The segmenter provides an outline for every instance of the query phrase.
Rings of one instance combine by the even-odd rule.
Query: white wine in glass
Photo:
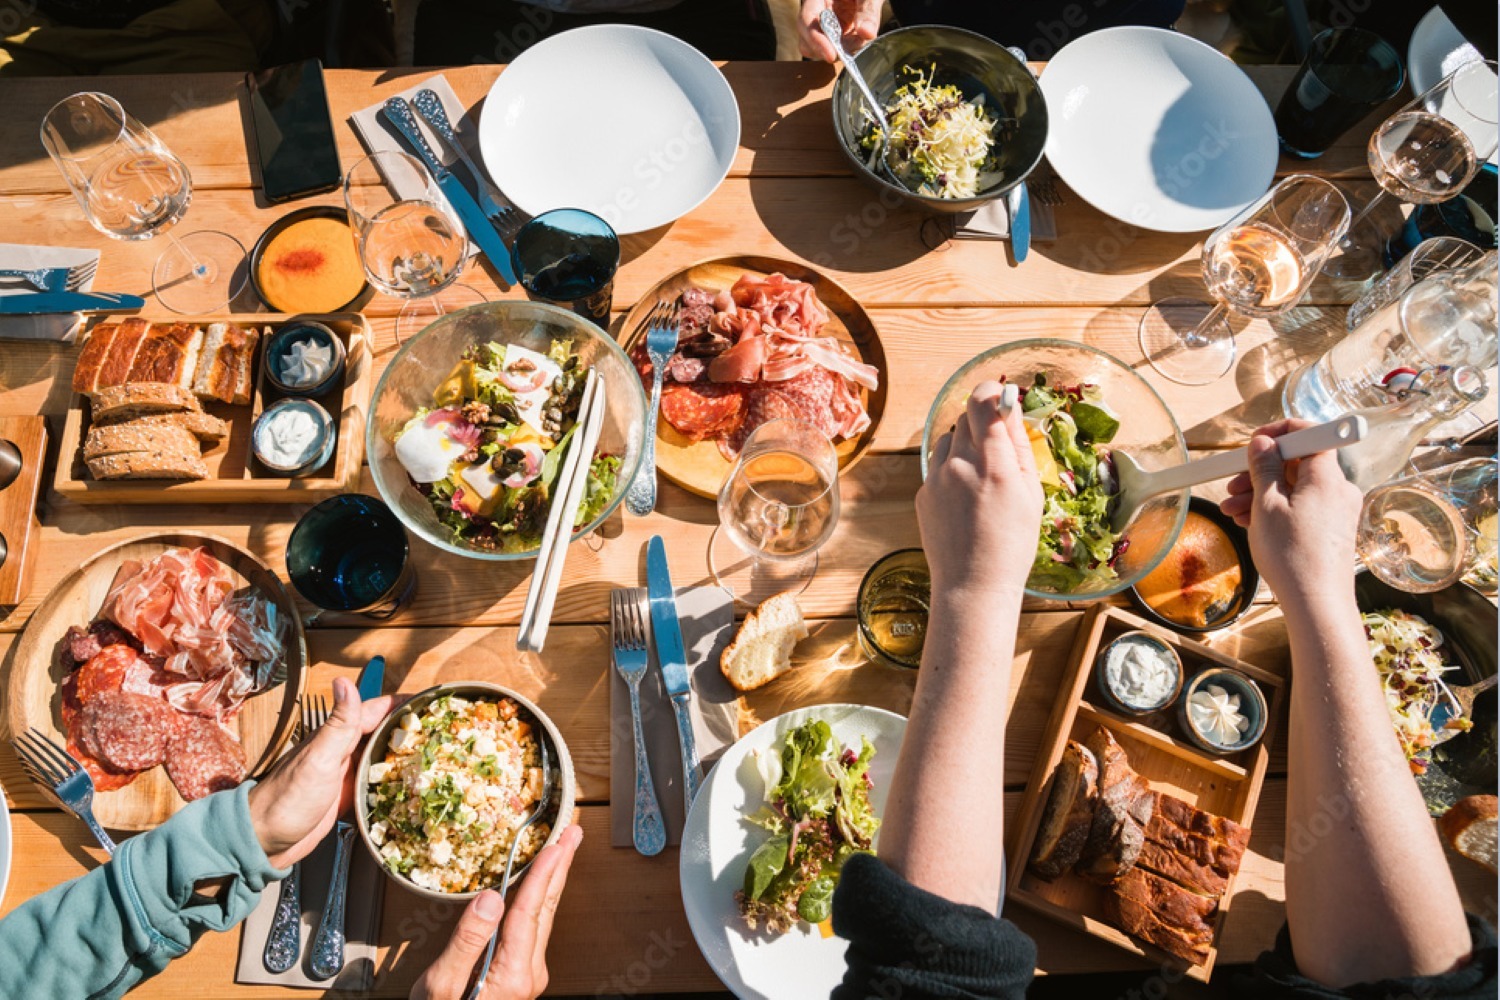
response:
[[[1459,511],[1444,497],[1411,479],[1396,480],[1369,493],[1364,502],[1357,535],[1357,552],[1365,568],[1388,585],[1410,593],[1428,593],[1444,589],[1459,580],[1468,565],[1465,523]]]

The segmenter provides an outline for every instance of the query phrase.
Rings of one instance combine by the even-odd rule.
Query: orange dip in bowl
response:
[[[1244,575],[1237,548],[1226,531],[1209,518],[1191,509],[1177,541],[1160,564],[1134,586],[1141,601],[1162,617],[1187,627],[1206,628],[1238,610],[1242,601]]]
[[[345,308],[363,292],[366,278],[356,250],[354,237],[347,223],[340,218],[312,217],[294,222],[273,236],[262,251],[256,265],[256,281],[261,295],[274,310],[290,313],[329,313]]]

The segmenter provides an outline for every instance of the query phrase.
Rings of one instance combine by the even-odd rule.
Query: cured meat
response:
[[[246,778],[245,757],[241,744],[218,724],[202,716],[182,716],[167,745],[166,771],[181,796],[189,802],[219,791],[237,787]]]
[[[68,661],[65,665],[68,670],[93,658],[105,647],[117,644],[132,645],[134,640],[126,631],[108,620],[98,620],[85,627],[76,625],[69,628],[63,639],[64,653]]]
[[[691,384],[672,383],[664,385],[661,403],[661,416],[675,429],[693,440],[703,440],[736,431],[745,418],[747,409],[746,390],[742,386],[707,383]]]
[[[690,383],[702,380],[707,375],[709,368],[709,362],[703,358],[697,357],[690,357],[684,354],[676,354],[668,362],[665,378],[678,383]]]
[[[776,419],[802,419],[803,415],[797,404],[781,393],[761,385],[752,390],[745,417],[737,429],[718,438],[718,447],[728,461],[736,460],[750,434],[761,425]]]
[[[73,677],[73,689],[79,705],[86,703],[101,694],[120,691],[131,668],[141,661],[140,654],[132,647],[119,642],[106,647],[78,668]]]
[[[143,771],[166,761],[168,743],[177,726],[177,716],[163,700],[121,691],[100,693],[82,704],[76,720],[76,743],[92,757],[113,771]]]
[[[75,739],[69,736],[65,749],[73,758],[79,762],[92,779],[96,792],[112,791],[127,786],[137,778],[141,772],[121,772],[110,768],[88,755],[77,743]]]

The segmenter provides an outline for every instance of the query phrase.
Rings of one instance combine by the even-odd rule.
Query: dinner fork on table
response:
[[[300,893],[301,861],[293,863],[291,872],[281,883],[277,904],[263,952],[263,964],[268,971],[276,975],[285,972],[294,966],[301,952],[300,921],[301,912]],[[329,714],[326,701],[322,696],[303,695],[299,700],[300,716],[297,742],[305,742],[326,721]]]
[[[656,500],[657,480],[655,458],[655,439],[665,368],[678,344],[680,311],[676,303],[658,302],[641,322],[646,328],[646,345],[653,371],[653,385],[649,410],[646,419],[641,463],[636,476],[629,486],[625,498],[626,507],[636,516],[645,516],[653,511]]]
[[[94,257],[87,261],[70,266],[43,267],[30,269],[0,268],[0,279],[12,278],[22,280],[37,290],[45,292],[62,291],[76,291],[84,284],[93,277],[97,270],[98,258]]]
[[[639,588],[617,588],[611,593],[611,637],[615,669],[627,684],[630,699],[635,757],[635,785],[632,826],[633,843],[640,854],[653,857],[662,851],[666,843],[664,823],[651,775],[641,720],[639,685],[649,669],[644,620],[641,608],[644,592]]]
[[[73,813],[85,822],[102,848],[112,856],[117,847],[95,818],[92,811],[92,801],[95,789],[91,776],[63,747],[35,728],[29,728],[27,732],[10,740],[23,768],[32,781],[50,790],[65,809]]]

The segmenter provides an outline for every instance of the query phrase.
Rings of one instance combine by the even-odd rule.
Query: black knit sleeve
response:
[[[1389,1000],[1412,997],[1433,1000],[1495,1000],[1497,993],[1497,945],[1495,931],[1481,918],[1469,914],[1468,923],[1472,941],[1472,957],[1462,967],[1440,975],[1389,980],[1358,984],[1340,989],[1328,987],[1302,975],[1297,967],[1288,930],[1283,924],[1273,950],[1263,953],[1256,962],[1250,975],[1236,985],[1235,995],[1246,1000]]]
[[[833,992],[831,1000],[926,1000],[930,998],[994,998],[998,1000],[1022,1000],[1033,977],[1036,959],[1035,943],[1013,924],[975,907],[958,904],[911,885],[872,855],[855,855],[844,864],[833,904],[834,932],[849,941],[844,982]]]

